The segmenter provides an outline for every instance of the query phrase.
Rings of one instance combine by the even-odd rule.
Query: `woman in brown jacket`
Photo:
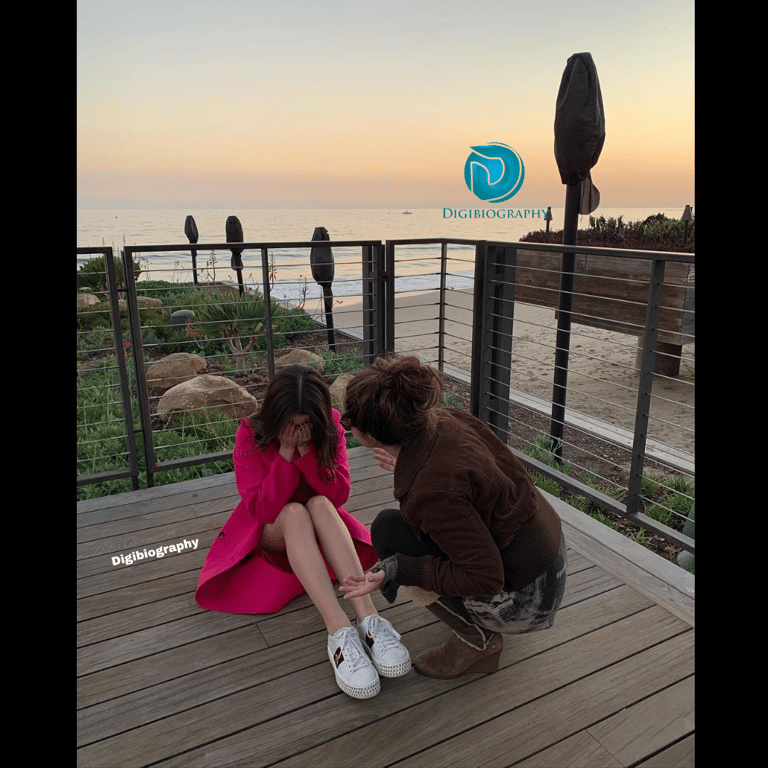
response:
[[[565,546],[559,517],[534,484],[521,462],[487,425],[466,412],[443,406],[440,373],[413,356],[385,355],[351,379],[346,392],[346,412],[340,422],[364,445],[372,448],[381,466],[394,471],[394,493],[401,509],[382,510],[371,527],[372,542],[380,560],[365,577],[349,576],[340,588],[347,599],[379,590],[393,603],[399,586],[407,586],[415,602],[423,605],[453,630],[447,642],[414,660],[415,669],[425,676],[450,679],[472,672],[496,672],[503,646],[502,633],[513,634],[550,628],[562,599],[566,576]]]

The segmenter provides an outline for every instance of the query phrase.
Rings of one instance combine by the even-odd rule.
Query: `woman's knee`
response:
[[[277,519],[286,535],[293,530],[305,528],[312,525],[311,517],[307,508],[304,504],[294,502],[290,502],[280,512]]]
[[[378,557],[384,559],[398,552],[401,537],[399,533],[404,522],[400,511],[395,509],[384,509],[376,516],[370,528],[372,543]]]
[[[336,508],[330,500],[326,496],[318,495],[307,500],[306,504],[306,508],[313,521],[317,521],[325,517],[330,517],[339,515]]]
[[[305,530],[311,531],[311,520],[307,510],[299,503],[288,503],[279,513],[273,523],[268,524],[264,527],[260,543],[264,547],[269,550],[285,551],[288,539],[300,538]]]
[[[374,520],[371,526],[371,532],[372,544],[377,555],[381,560],[396,554],[418,557],[429,555],[443,559],[448,559],[443,550],[428,536],[423,534],[418,538],[413,528],[402,516],[401,512],[396,509],[385,509],[380,512]]]

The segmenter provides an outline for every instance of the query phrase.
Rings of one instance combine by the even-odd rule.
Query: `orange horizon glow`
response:
[[[591,177],[603,196],[625,204],[694,202],[693,3],[673,0],[629,6],[602,0],[587,0],[576,17],[562,0],[540,9],[480,0],[471,6],[449,3],[394,4],[329,0],[322,12],[309,1],[244,5],[233,0],[195,6],[182,21],[164,1],[135,0],[130,7],[78,0],[78,99],[77,190],[79,199],[194,200],[392,200],[477,202],[463,183],[463,164],[473,145],[495,141],[510,145],[523,157],[527,177],[515,200],[535,202],[564,194],[553,150],[555,101],[566,59],[575,51],[591,51],[598,70],[605,109],[606,141]]]

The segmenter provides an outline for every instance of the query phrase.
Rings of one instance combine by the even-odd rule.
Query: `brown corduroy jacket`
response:
[[[488,426],[467,412],[452,408],[440,408],[436,430],[402,447],[395,467],[394,490],[403,517],[414,529],[418,537],[426,533],[443,551],[448,558],[397,556],[397,582],[404,586],[418,586],[442,595],[459,596],[496,595],[503,590],[516,591],[531,583],[546,570],[558,554],[561,541],[561,522],[556,512],[539,491],[521,462]]]

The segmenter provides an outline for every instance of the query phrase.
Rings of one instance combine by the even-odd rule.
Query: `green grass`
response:
[[[77,476],[127,469],[129,464],[127,450],[128,444],[115,357],[101,359],[97,366],[81,373],[77,379]],[[222,412],[202,415],[186,414],[171,425],[152,434],[157,461],[167,461],[232,450],[238,422]],[[154,481],[157,486],[233,470],[231,459],[194,466],[162,471],[155,474]],[[131,479],[125,478],[78,486],[78,500],[94,498],[133,490]],[[147,487],[146,461],[141,435],[137,433],[136,438],[140,469],[139,478],[140,487]],[[132,398],[132,415],[135,425],[140,424],[137,402]]]
[[[532,443],[526,448],[524,452],[533,458],[542,463],[565,474],[569,474],[573,466],[564,461],[561,466],[557,461],[556,452],[557,447],[555,441],[551,437],[544,435],[539,435],[534,438]]]
[[[642,513],[669,527],[680,530],[689,516],[695,499],[695,483],[685,475],[677,474],[663,479],[657,471],[645,470],[641,480]],[[646,530],[626,520],[619,522],[619,518],[603,509],[593,500],[582,494],[578,494],[560,485],[557,480],[531,472],[535,484],[541,489],[589,515],[600,522],[616,530],[630,531],[630,538],[643,545],[647,542],[648,534]],[[582,483],[620,502],[626,498],[627,489],[600,480],[597,471],[592,468],[575,469],[568,463],[558,466],[554,453],[554,443],[549,436],[539,435],[523,450],[527,455],[565,474],[572,475]]]
[[[77,314],[77,351],[78,367],[77,390],[77,476],[124,470],[129,466],[126,426],[118,376],[115,345],[110,313],[103,305]],[[263,303],[253,294],[245,300],[223,295],[214,289],[159,281],[145,281],[137,284],[137,294],[160,299],[165,306],[140,309],[142,340],[165,354],[177,351],[192,352],[216,361],[233,359],[225,339],[221,338],[217,320],[226,321],[227,307],[248,321],[263,315]],[[157,461],[170,461],[232,450],[238,421],[222,413],[186,415],[153,432],[153,444]],[[273,346],[277,349],[287,346],[294,337],[317,329],[316,322],[302,309],[289,309],[273,303]],[[154,475],[154,484],[160,485],[232,471],[232,460],[226,460],[158,472]],[[131,478],[78,486],[78,500],[133,490]],[[189,336],[186,329],[173,330],[168,327],[169,315],[178,309],[193,309],[196,318],[213,318],[209,324],[193,324],[192,329],[201,336]],[[127,366],[130,381],[132,414],[135,430],[140,427],[134,368],[130,360]],[[147,487],[146,461],[141,433],[137,431],[136,440],[140,471],[139,486]],[[333,359],[330,365],[338,371],[362,368],[362,359],[350,359]],[[127,317],[123,315],[121,322],[123,339],[130,340]],[[225,305],[218,315],[210,307],[216,304]],[[255,348],[266,348],[263,337]],[[251,307],[258,311],[252,319]]]
[[[324,377],[333,381],[341,375],[347,373],[356,373],[364,368],[363,358],[361,354],[354,350],[350,352],[342,354],[337,353],[329,349],[319,348],[315,351],[323,358],[324,364]]]

